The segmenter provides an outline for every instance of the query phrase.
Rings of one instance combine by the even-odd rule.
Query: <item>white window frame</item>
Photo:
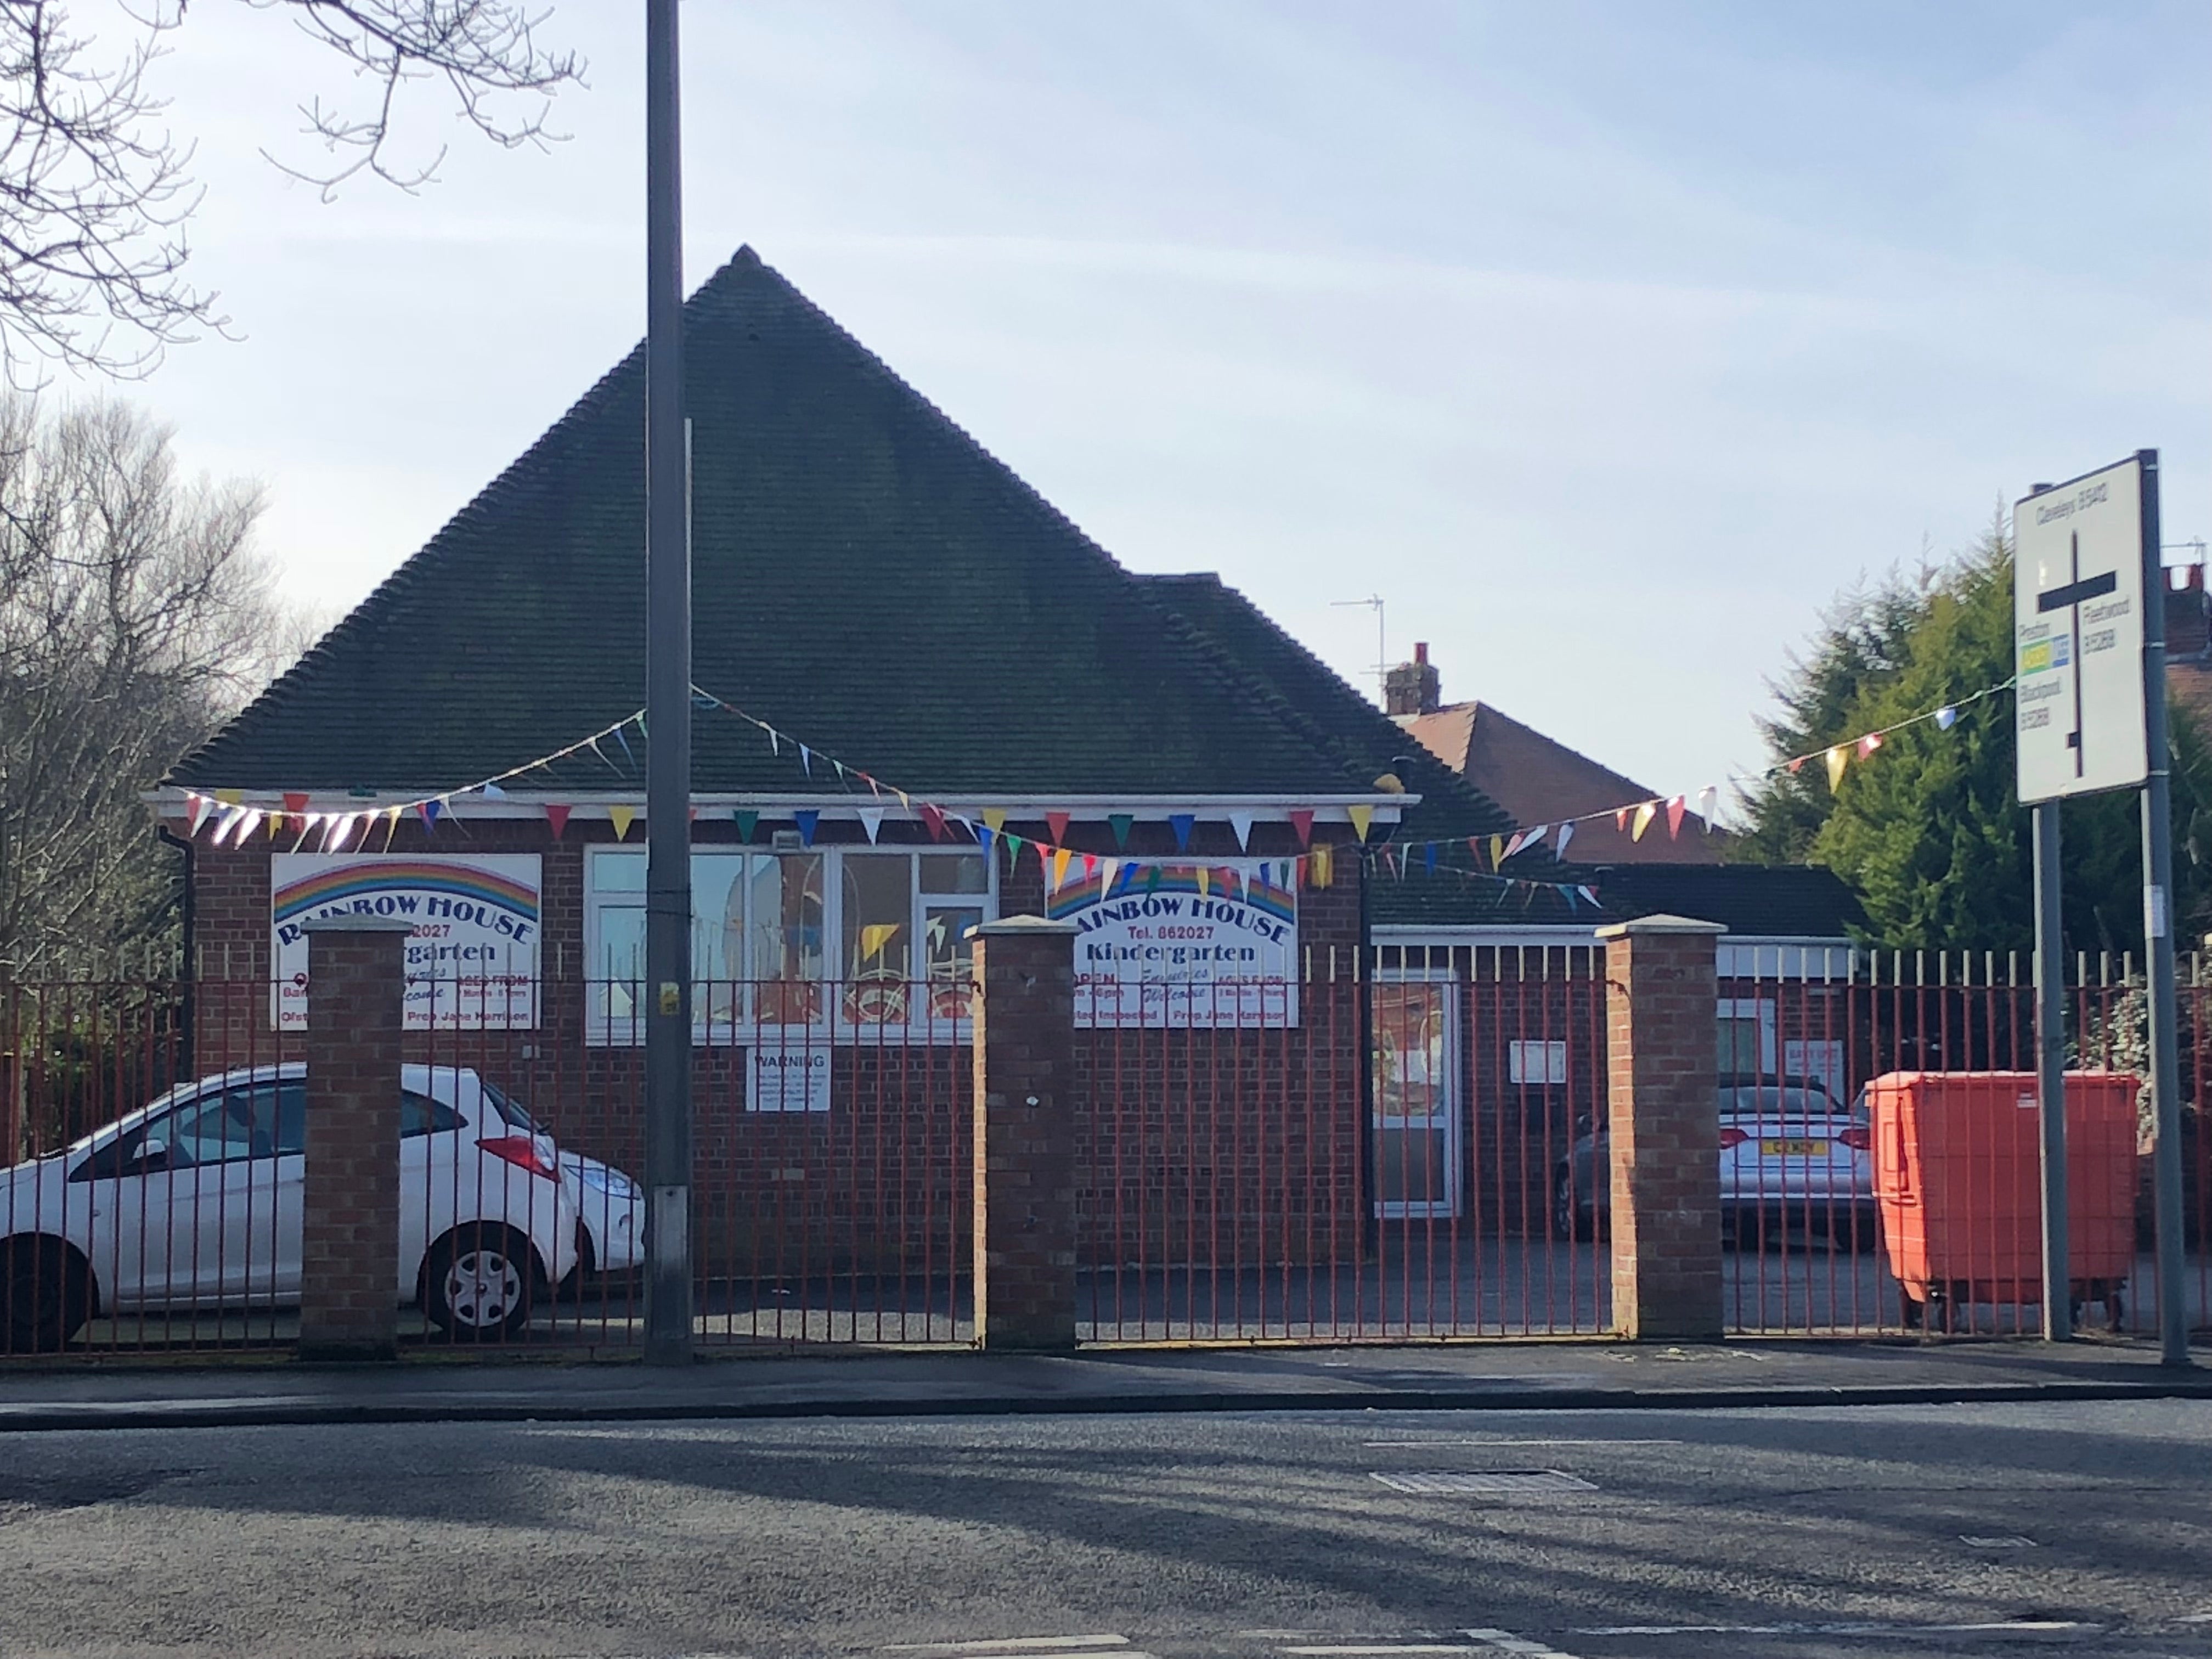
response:
[[[926,979],[928,920],[940,911],[975,909],[987,922],[999,915],[998,861],[979,847],[971,851],[957,847],[854,844],[792,848],[696,842],[692,857],[818,858],[823,861],[822,973],[817,982],[838,987],[849,982],[844,949],[842,860],[848,856],[907,858],[908,865],[909,984]],[[610,860],[642,860],[644,848],[620,844],[593,844],[584,848],[583,930],[586,984],[598,987],[621,981],[601,958],[605,917],[612,911],[644,911],[646,896],[641,888],[605,889],[597,872]],[[835,1006],[839,999],[824,996],[821,1015],[804,1025],[770,1022],[767,1029],[787,1037],[801,1030],[822,1037],[900,1034],[941,1042],[967,1041],[971,1023],[964,1012],[956,1019],[929,1014],[927,998],[910,999],[906,1018],[857,1024]],[[717,1017],[700,981],[694,988],[694,1042],[726,1044],[757,1039],[763,1029],[750,1005]],[[921,890],[919,859],[929,856],[975,858],[986,867],[984,890],[969,893],[925,893]],[[593,1046],[637,1047],[643,1043],[642,1016],[613,1014],[604,990],[587,998],[586,1042]],[[741,932],[750,952],[755,938],[749,868],[739,873],[745,904]],[[741,985],[764,980],[748,960]]]
[[[1777,1005],[1773,998],[1718,998],[1717,1004],[1717,1027],[1719,1021],[1758,1022],[1759,1050],[1759,1073],[1765,1076],[1778,1075],[1777,1039]]]
[[[1441,1132],[1444,1190],[1440,1197],[1429,1200],[1372,1199],[1372,1208],[1377,1220],[1448,1219],[1460,1216],[1463,1202],[1462,1172],[1466,1084],[1460,1022],[1462,997],[1457,993],[1461,976],[1449,966],[1377,970],[1376,983],[1430,983],[1445,987],[1442,1026],[1444,1062],[1442,1110],[1432,1109],[1428,1118],[1429,1133]],[[1370,1136],[1382,1128],[1379,1087],[1375,1089]],[[1399,1127],[1411,1133],[1411,1120],[1400,1120]],[[1372,1067],[1376,1056],[1371,1051],[1364,1062]]]

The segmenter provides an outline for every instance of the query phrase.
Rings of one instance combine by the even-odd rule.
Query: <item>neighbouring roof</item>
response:
[[[1485,703],[1466,701],[1427,712],[1395,717],[1401,726],[1524,827],[1551,823],[1656,798],[1657,793]],[[1578,823],[1567,855],[1579,863],[1606,864],[1639,862],[1718,863],[1723,835],[1710,832],[1704,819],[1690,811],[1677,838],[1668,836],[1663,813],[1638,842],[1608,817]]]
[[[700,684],[810,744],[902,787],[934,793],[1301,799],[1366,794],[1396,743],[1383,716],[1354,720],[1340,680],[1290,669],[1280,635],[1132,574],[746,248],[687,302],[688,409],[693,425],[694,674]],[[172,773],[170,783],[199,788],[432,791],[462,786],[576,740],[637,708],[644,684],[643,347],[633,351],[299,663]],[[776,756],[751,726],[704,710],[695,717],[695,787],[702,793],[823,790],[787,745]],[[520,784],[617,790],[642,779],[643,746],[636,738],[604,758],[588,753]],[[1499,821],[1496,810],[1464,787],[1431,818],[1474,830]]]
[[[1720,923],[1733,934],[1766,938],[1829,939],[1847,938],[1867,925],[1865,912],[1848,886],[1834,872],[1820,866],[1640,863],[1618,866],[1601,872],[1596,886],[1607,910],[1620,921],[1666,913]]]

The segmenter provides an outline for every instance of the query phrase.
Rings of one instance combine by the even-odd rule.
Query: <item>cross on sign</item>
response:
[[[2082,776],[2085,762],[2082,742],[2082,690],[2080,605],[2117,591],[2118,573],[2109,571],[2084,580],[2080,574],[2079,533],[2069,534],[2069,580],[2065,585],[2040,592],[2037,597],[2038,614],[2048,614],[2062,609],[2069,610],[2069,652],[2074,700],[2074,728],[2067,738],[2068,746],[2074,751],[2075,777]]]

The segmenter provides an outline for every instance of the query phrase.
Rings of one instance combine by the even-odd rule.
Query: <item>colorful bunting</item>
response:
[[[1002,831],[1007,817],[1005,809],[988,807],[982,810],[981,816],[984,823],[994,833]]]
[[[1287,815],[1302,849],[1311,845],[1311,834],[1315,814],[1311,810],[1291,810]]]
[[[1049,811],[1044,816],[1054,844],[1058,845],[1065,842],[1071,821],[1071,814],[1065,811]]]
[[[609,815],[618,841],[626,840],[629,830],[637,816],[636,808],[627,805],[617,805],[609,807]]]
[[[1347,807],[1347,814],[1358,840],[1363,843],[1366,842],[1373,815],[1373,807],[1362,804]]]
[[[1686,815],[1687,806],[1686,797],[1679,795],[1669,799],[1665,805],[1670,839],[1678,839],[1682,823]]]
[[[1066,884],[1066,873],[1073,854],[1066,848],[1058,848],[1051,854],[1049,884],[1052,890],[1056,891]]]
[[[740,809],[733,811],[733,821],[738,828],[740,842],[749,844],[752,842],[759,820],[759,813],[755,810]]]
[[[1632,842],[1639,842],[1658,813],[1658,804],[1653,801],[1646,801],[1636,807],[1631,836]]]
[[[1169,821],[1178,852],[1184,852],[1188,850],[1195,820],[1194,815],[1190,813],[1170,814]]]
[[[1227,816],[1240,850],[1249,851],[1250,836],[1255,822],[1255,814],[1249,811],[1232,811]]]
[[[1948,705],[1936,711],[1934,718],[1939,729],[1948,732],[1956,721],[1958,712],[1956,708]]]
[[[1129,836],[1133,823],[1133,815],[1127,813],[1109,814],[1108,822],[1118,850],[1126,850]]]
[[[812,809],[795,810],[793,816],[803,846],[811,848],[813,844],[819,821],[819,811]]]
[[[945,838],[946,824],[945,813],[941,809],[931,804],[924,803],[919,807],[919,812],[932,842],[942,842]]]
[[[872,845],[877,842],[880,828],[885,815],[882,808],[869,807],[858,809],[858,816],[862,824],[868,841]]]
[[[1839,785],[1846,768],[1849,752],[1847,748],[1841,744],[1830,748],[1826,753],[1826,771],[1829,787],[1832,793]]]
[[[1569,843],[1576,832],[1576,823],[1571,820],[1560,823],[1558,830],[1555,850],[1555,855],[1562,860],[1565,858]]]

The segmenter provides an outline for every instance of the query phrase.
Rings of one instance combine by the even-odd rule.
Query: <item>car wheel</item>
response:
[[[1588,1241],[1595,1231],[1594,1213],[1577,1206],[1570,1174],[1563,1170],[1555,1178],[1551,1211],[1553,1237],[1562,1241]]]
[[[16,1241],[8,1250],[4,1276],[5,1317],[0,1333],[9,1354],[48,1353],[60,1352],[88,1320],[91,1299],[89,1279],[83,1262],[58,1241]]]
[[[432,1249],[426,1266],[423,1294],[424,1312],[453,1341],[509,1339],[521,1334],[528,1325],[535,1272],[534,1252],[522,1237],[505,1226],[486,1225],[459,1228]]]

